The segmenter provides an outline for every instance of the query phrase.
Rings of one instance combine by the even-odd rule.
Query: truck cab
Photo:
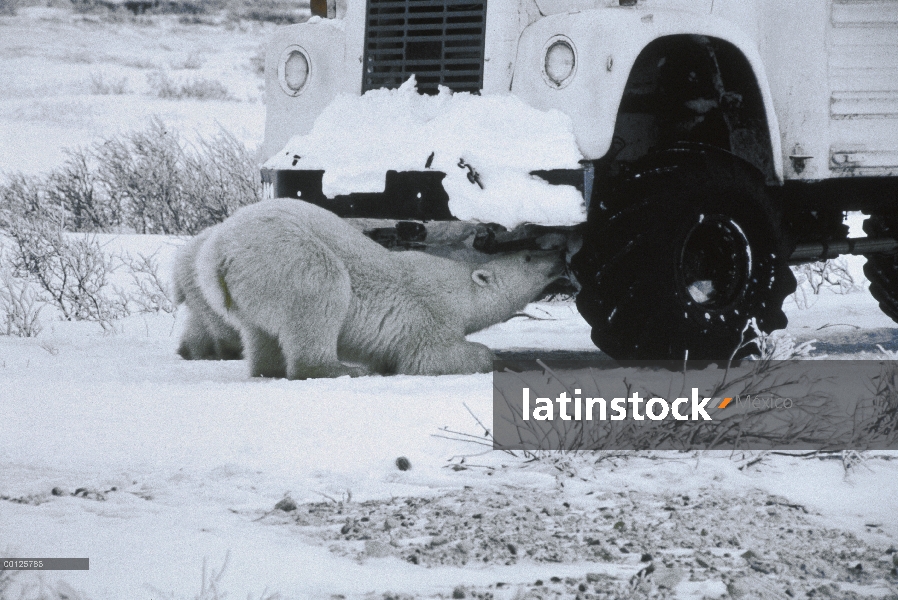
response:
[[[898,47],[898,0],[811,0],[799,3],[745,0],[313,0],[310,22],[281,28],[269,43],[266,61],[266,125],[263,182],[267,196],[303,198],[353,221],[385,244],[437,252],[450,245],[485,254],[524,247],[562,247],[568,252],[580,312],[591,326],[596,346],[616,359],[727,359],[739,353],[756,329],[768,332],[787,325],[781,302],[796,288],[790,265],[852,253],[866,255],[870,289],[888,315],[898,317]],[[501,178],[464,156],[407,162],[388,169],[390,150],[384,152],[382,185],[355,190],[327,179],[335,163],[315,163],[316,144],[323,149],[328,138],[320,129],[336,103],[343,101],[348,121],[355,117],[350,98],[408,89],[411,77],[415,94],[514,102],[538,116],[526,123],[550,123],[560,136],[567,135],[576,156],[552,161],[554,130],[519,139],[500,128],[485,140],[519,146],[516,166],[532,164],[526,175],[542,187],[496,189]],[[848,238],[843,214],[858,210],[867,213],[866,238]],[[542,203],[558,210],[520,210],[518,219],[501,219],[496,207]],[[479,116],[478,128],[490,131],[490,117]],[[458,187],[459,168],[472,188]],[[376,141],[389,149],[389,138]]]

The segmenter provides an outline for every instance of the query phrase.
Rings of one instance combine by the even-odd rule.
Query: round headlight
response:
[[[290,46],[282,54],[279,62],[278,73],[279,81],[284,92],[293,96],[298,95],[304,88],[308,80],[310,72],[310,62],[307,54],[300,46]]]
[[[544,72],[549,82],[556,87],[562,87],[568,83],[574,74],[576,66],[576,61],[574,49],[570,41],[565,38],[556,38],[549,43],[545,55]]]

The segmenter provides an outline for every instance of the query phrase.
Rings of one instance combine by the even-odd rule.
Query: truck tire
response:
[[[582,250],[572,259],[572,269],[582,288],[576,300],[579,312],[592,327],[592,341],[604,352],[617,360],[727,360],[736,354],[742,342],[754,336],[750,331],[744,335],[747,322],[754,316],[761,331],[768,332],[785,327],[787,322],[781,303],[797,286],[787,261],[792,249],[782,223],[781,216],[769,197],[761,174],[734,156],[712,149],[691,148],[675,148],[653,155],[611,187],[602,203],[596,197],[587,223]]]
[[[882,311],[893,320],[898,322],[898,255],[881,253],[869,255],[863,269],[865,275],[870,282],[869,290],[872,296],[877,300]],[[871,237],[898,236],[898,215],[873,215],[864,221],[863,229]]]

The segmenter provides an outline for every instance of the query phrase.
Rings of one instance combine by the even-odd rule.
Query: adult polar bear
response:
[[[432,375],[491,371],[493,354],[485,345],[466,341],[463,336],[510,318],[562,274],[564,264],[560,252],[517,252],[480,264],[455,261],[415,251],[397,252],[384,249],[331,212],[299,200],[275,198],[244,207],[212,231],[199,249],[196,260],[196,279],[208,306],[239,329],[252,376],[285,376],[292,379],[366,374],[370,372]]]

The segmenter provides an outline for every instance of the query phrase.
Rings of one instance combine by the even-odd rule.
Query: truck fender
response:
[[[528,26],[519,38],[518,57],[510,91],[541,110],[557,109],[571,116],[576,140],[585,158],[592,160],[603,157],[610,149],[622,96],[637,58],[650,43],[666,36],[689,35],[720,39],[732,45],[741,53],[752,70],[762,99],[771,146],[772,167],[777,181],[783,181],[783,167],[779,126],[765,69],[755,40],[732,22],[710,15],[685,14],[681,12],[658,10],[650,12],[619,8],[605,8],[573,13],[548,16]],[[576,73],[562,86],[553,85],[544,72],[546,49],[559,36],[566,38],[574,48]]]

